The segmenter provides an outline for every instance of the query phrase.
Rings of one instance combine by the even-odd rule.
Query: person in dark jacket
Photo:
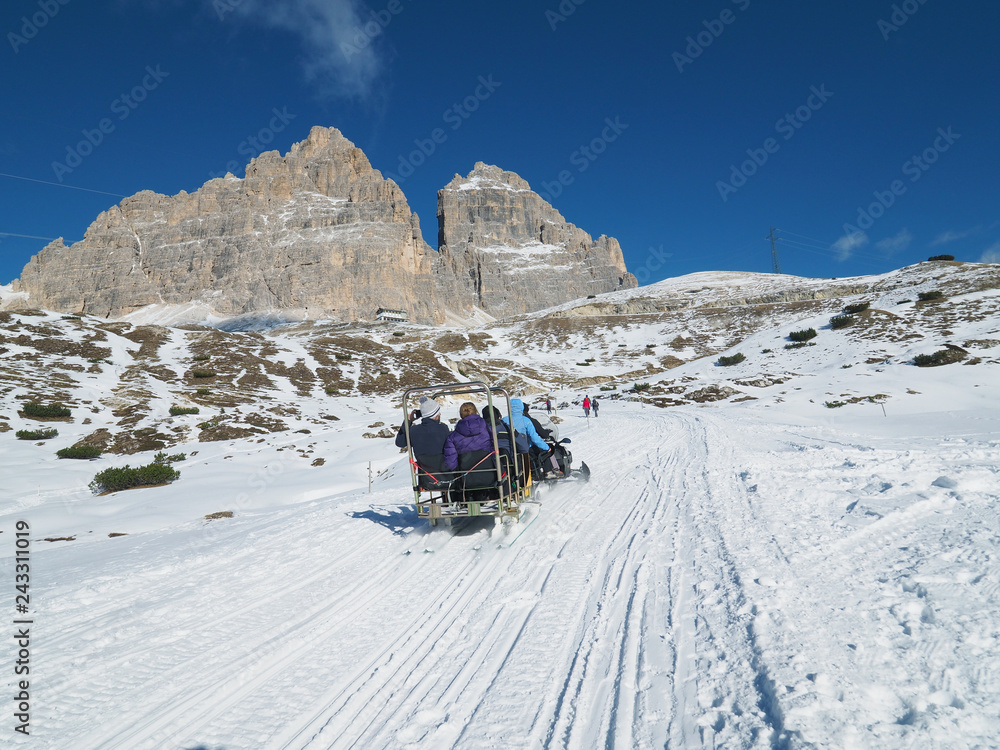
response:
[[[479,415],[476,406],[470,402],[464,402],[460,408],[460,420],[453,431],[446,439],[443,449],[443,467],[451,472],[459,467],[459,454],[475,451],[493,452],[493,436],[486,421]]]
[[[524,419],[531,422],[540,438],[546,442],[547,449],[543,451],[533,444],[530,448],[529,452],[537,461],[542,470],[546,472],[550,472],[562,478],[563,474],[555,457],[553,448],[548,445],[558,443],[559,435],[557,426],[543,414],[546,424],[542,424],[542,422],[529,413],[531,407],[526,402],[523,406]]]
[[[420,409],[413,412],[410,416],[410,423],[409,434],[412,453],[415,458],[423,456],[442,456],[445,442],[449,436],[450,431],[446,424],[440,424],[441,406],[435,401],[423,395],[420,399]],[[402,448],[407,448],[405,425],[400,428],[395,440],[395,446]],[[417,419],[421,419],[419,423],[415,423]]]
[[[514,445],[509,428],[503,421],[501,412],[494,406],[489,406],[486,411],[492,410],[492,417],[496,432],[497,442],[497,446],[501,453],[506,453],[510,460],[513,460]]]

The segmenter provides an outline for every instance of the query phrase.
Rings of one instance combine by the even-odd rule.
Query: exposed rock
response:
[[[243,180],[231,175],[209,181],[197,191],[169,196],[143,190],[97,216],[81,240],[68,247],[60,237],[31,259],[1,304],[5,306],[31,307],[117,319],[154,305],[139,316],[171,324],[221,318],[284,320],[327,318],[337,321],[373,321],[379,307],[404,310],[412,321],[430,324],[472,317],[476,307],[493,316],[530,312],[584,296],[638,285],[627,271],[618,241],[601,235],[597,240],[568,222],[515,174],[479,163],[467,179],[457,178],[439,193],[440,253],[435,253],[423,240],[417,215],[412,213],[400,188],[372,167],[364,153],[334,128],[314,127],[305,141],[295,144],[285,156],[271,150],[250,161]],[[149,352],[154,354],[159,342],[149,342]]]
[[[420,293],[432,271],[432,251],[422,239],[418,222],[399,187],[372,168],[366,156],[336,129],[314,127],[305,141],[294,145],[284,158],[275,151],[262,154],[247,166],[245,180],[231,175],[210,181],[194,193],[170,197],[143,190],[100,215],[87,230],[83,240],[67,247],[61,239],[50,244],[27,264],[14,291],[28,291],[33,305],[55,310],[118,317],[150,304],[195,304],[194,317],[233,316],[278,309],[296,311],[303,317],[328,317],[339,320],[372,319],[378,306],[406,309],[414,320],[440,321],[442,313],[428,296]]]
[[[593,294],[638,287],[637,280],[626,269],[618,241],[603,235],[594,241],[589,234],[570,223],[516,174],[479,162],[465,179],[458,175],[438,193],[439,261],[452,272],[439,274],[440,279],[449,282],[454,275],[476,306],[494,316],[507,316],[541,309]]]

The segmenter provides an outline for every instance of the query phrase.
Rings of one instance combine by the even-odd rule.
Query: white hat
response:
[[[434,400],[421,395],[419,403],[422,418],[428,419],[437,416],[441,409],[440,405]]]

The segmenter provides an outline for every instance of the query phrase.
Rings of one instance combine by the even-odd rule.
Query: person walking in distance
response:
[[[583,401],[583,409],[587,418],[590,416],[591,402],[588,395],[586,395]]]
[[[596,398],[591,401],[591,407],[593,411],[594,417],[597,418],[598,414],[599,404],[597,398]]]
[[[552,413],[552,409],[551,398],[547,398],[545,403],[546,407],[546,411],[548,415]]]

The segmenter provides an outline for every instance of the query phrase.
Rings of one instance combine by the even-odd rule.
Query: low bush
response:
[[[345,361],[352,361],[352,354],[336,353],[335,358],[336,360]]]
[[[600,387],[600,391],[605,392],[616,391],[618,386],[614,385],[609,385],[611,386],[602,386]]]
[[[940,290],[934,290],[929,292],[924,292],[918,293],[918,300],[922,302],[941,300],[945,298],[945,295]]]
[[[828,408],[838,408],[847,404],[843,401],[828,401],[823,404]]]
[[[210,360],[210,355],[206,354],[200,354],[193,357],[193,360],[197,362]]]
[[[184,407],[172,406],[169,410],[170,416],[176,416],[192,414],[198,414],[200,410],[198,407]]]
[[[968,356],[967,352],[957,347],[950,347],[930,354],[924,354],[916,355],[913,360],[914,364],[919,367],[927,367],[940,366],[954,363],[963,360]]]
[[[927,261],[955,261],[955,256],[948,254],[942,254],[944,255],[931,256]]]
[[[210,389],[204,388],[198,388],[200,389],[196,389],[196,394],[200,396],[206,396],[210,394]]]
[[[772,349],[766,348],[767,349],[763,349],[761,353],[764,354],[772,353]]]
[[[211,371],[196,370],[192,371],[192,376],[199,379],[215,377],[216,373]]]
[[[839,315],[831,318],[830,323],[832,329],[840,329],[851,325],[855,322],[855,318],[851,315]]]
[[[167,464],[182,461],[186,459],[186,454],[182,453],[167,455],[164,451],[159,451],[154,456],[153,462],[157,464]]]
[[[94,494],[120,491],[126,489],[164,484],[174,481],[179,478],[180,472],[167,465],[154,463],[134,468],[127,465],[123,467],[110,468],[98,473],[89,486]]]
[[[718,364],[722,366],[732,366],[745,361],[745,357],[742,353],[738,353],[731,356],[723,356],[718,359]]]
[[[575,363],[579,366],[590,366],[590,361],[583,361],[585,362],[581,362]]]
[[[818,333],[812,328],[791,332],[788,337],[795,342],[804,342],[816,337]]]
[[[648,381],[643,383],[635,383],[633,387],[633,391],[637,392],[641,392],[649,389],[651,384]]]
[[[22,408],[23,413],[27,416],[48,418],[59,417],[67,417],[71,416],[71,410],[59,404],[51,404],[45,405],[34,403],[25,403]]]
[[[75,445],[59,450],[56,455],[60,458],[79,459],[92,459],[101,456],[101,450],[95,446],[87,445]]]
[[[815,344],[808,342],[803,341],[784,345],[784,349],[788,350],[802,348],[808,346],[814,346]]]
[[[863,312],[869,309],[871,303],[867,302],[863,302],[847,306],[844,310],[844,313],[851,315]]]
[[[58,432],[56,429],[46,429],[42,430],[37,430],[33,431],[29,430],[20,430],[15,433],[17,439],[24,440],[46,440],[57,436]]]
[[[395,337],[402,337],[406,335],[406,334],[407,333],[398,331],[391,334]]]

